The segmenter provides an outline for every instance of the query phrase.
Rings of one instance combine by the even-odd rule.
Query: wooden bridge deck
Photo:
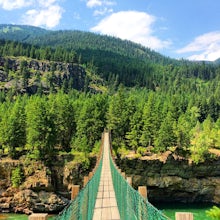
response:
[[[120,220],[120,217],[117,205],[114,188],[113,187],[113,183],[111,173],[109,157],[109,152],[110,148],[109,141],[109,134],[105,132],[104,136],[103,157],[103,161],[101,177],[97,196],[96,201],[93,218],[93,220]]]

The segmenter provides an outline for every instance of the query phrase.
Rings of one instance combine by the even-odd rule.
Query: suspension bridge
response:
[[[146,187],[140,187],[139,191],[135,191],[129,183],[132,178],[125,178],[125,174],[120,171],[112,159],[111,150],[111,141],[109,132],[104,132],[102,136],[102,143],[99,157],[98,158],[96,166],[92,172],[90,173],[88,177],[84,177],[84,186],[80,191],[78,185],[72,187],[72,199],[68,206],[56,217],[56,220],[132,220],[170,220],[166,216],[149,202],[146,197]],[[176,220],[193,220],[193,216],[192,213],[176,213]],[[28,218],[31,220],[40,220],[47,219],[47,215],[45,214],[40,215],[34,214]]]

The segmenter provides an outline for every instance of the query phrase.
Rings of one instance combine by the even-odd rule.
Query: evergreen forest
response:
[[[112,133],[114,151],[117,156],[126,156],[132,151],[136,158],[153,153],[159,154],[168,151],[197,163],[213,158],[220,149],[220,62],[193,62],[185,60],[177,60],[165,57],[158,53],[142,46],[115,38],[77,31],[48,31],[28,26],[17,26],[1,25],[0,30],[0,150],[0,157],[8,156],[14,159],[26,157],[35,160],[40,160],[46,163],[51,163],[56,155],[81,153],[86,157],[90,154],[98,151],[99,143],[102,131],[106,128],[110,129]],[[36,64],[41,67],[35,68]]]

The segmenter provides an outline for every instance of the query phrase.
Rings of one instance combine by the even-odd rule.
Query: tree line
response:
[[[14,41],[0,39],[0,53],[2,57],[11,56],[16,56],[14,57],[22,56],[32,58],[32,59],[43,60],[53,61],[71,63],[78,63],[79,59],[76,52],[73,50],[67,50],[61,47],[61,46],[54,48],[47,46],[37,46],[32,44],[22,43]]]
[[[96,142],[100,140],[100,136],[105,126],[105,110],[106,97],[103,95],[94,95],[92,96],[75,92],[67,95],[62,92],[56,94],[44,95],[43,96],[35,95],[30,97],[26,96],[17,96],[15,100],[12,102],[6,99],[0,106],[0,148],[1,155],[8,155],[13,158],[18,158],[25,155],[33,159],[40,160],[47,162],[51,162],[54,156],[62,152],[66,152],[77,151],[86,153],[91,151]]]
[[[144,57],[127,56],[123,50],[116,54],[115,59],[113,51],[102,50],[95,48],[90,49],[82,46],[88,57],[84,58],[74,52],[73,48],[67,49],[68,40],[64,47],[59,46],[37,46],[16,42],[0,40],[0,53],[5,56],[24,56],[38,59],[57,60],[64,62],[79,62],[93,78],[94,86],[97,86],[97,81],[105,81],[106,88],[100,94],[82,93],[76,92],[72,86],[65,86],[50,90],[47,96],[40,92],[33,96],[5,93],[4,91],[0,93],[0,142],[1,154],[8,154],[14,158],[24,155],[40,160],[50,161],[55,153],[76,151],[91,152],[105,126],[112,131],[115,151],[120,153],[121,149],[130,150],[144,154],[148,148],[157,153],[171,150],[198,163],[211,156],[210,150],[220,148],[219,132],[220,128],[220,66],[214,63],[181,61],[161,63],[146,61]],[[25,85],[29,72],[26,68],[25,62],[21,62],[20,72]],[[2,70],[7,72],[7,62]],[[54,83],[48,83],[51,89]],[[86,34],[89,43],[90,38]],[[35,75],[37,79],[41,76]],[[51,74],[51,79],[55,76]],[[66,81],[64,85],[70,82]]]
[[[210,149],[220,149],[220,106],[219,99],[212,94],[206,97],[207,88],[199,88],[200,94],[187,90],[183,92],[179,91],[174,94],[169,90],[166,94],[163,90],[151,91],[144,89],[128,89],[120,85],[118,91],[114,95],[81,93],[73,90],[67,94],[61,91],[56,94],[52,93],[49,95],[17,96],[13,102],[7,98],[0,104],[0,142],[1,154],[8,154],[13,158],[17,158],[23,155],[39,160],[48,161],[52,160],[53,156],[63,152],[70,153],[71,151],[88,152],[92,151],[102,132],[106,127],[112,131],[113,139],[113,145],[117,153],[123,150],[133,150],[138,153],[143,154],[150,148],[151,152],[159,153],[170,150],[180,155],[191,159],[197,163],[203,161],[211,156]]]

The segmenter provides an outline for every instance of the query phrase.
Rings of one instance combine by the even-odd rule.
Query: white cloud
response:
[[[23,18],[23,22],[26,24],[32,25],[35,26],[44,26],[48,28],[52,28],[58,25],[60,20],[62,16],[63,10],[59,5],[52,5],[47,8],[36,9],[28,10],[24,16]]]
[[[153,35],[153,31],[152,24],[156,22],[156,17],[155,17],[144,12],[132,11],[123,11],[114,13],[100,21],[96,26],[91,28],[91,31],[98,32],[102,34],[110,35],[124,39],[130,40],[143,45],[149,47],[153,49],[160,49],[168,47],[172,43],[169,41],[162,41],[157,37]]]
[[[58,25],[62,17],[62,13],[64,12],[63,8],[57,3],[61,0],[46,0],[48,1],[42,0],[32,0],[33,2],[29,10],[26,11],[22,17],[22,23],[25,24],[36,26],[39,26],[48,28],[52,28]]]
[[[29,6],[34,2],[31,0],[0,0],[0,7],[1,7],[5,10],[12,10],[21,8]]]
[[[206,60],[213,61],[219,58],[220,58],[220,31],[215,31],[217,32],[211,32],[201,35],[197,37],[190,43],[184,47],[176,51],[177,53],[182,54],[186,53],[190,53],[193,54],[189,56],[188,59],[195,60]]]
[[[111,9],[109,9],[105,7],[105,8],[99,10],[95,10],[94,12],[94,16],[102,16],[106,14],[114,12],[113,11],[113,9],[109,8]]]
[[[102,0],[88,0],[86,6],[87,4],[87,7],[91,8],[99,6],[102,6]]]
[[[44,7],[47,8],[45,7],[50,7],[50,6],[55,4],[56,2],[57,4],[57,0],[46,0],[48,1],[42,0],[37,0],[40,6]]]
[[[61,0],[46,0],[48,1],[42,0],[0,0],[0,7],[1,7],[5,10],[11,10],[20,9],[26,7],[28,7],[27,11],[23,13],[22,19],[22,23],[37,26],[44,26],[48,28],[52,28],[59,24],[59,22],[62,16],[63,11],[64,11],[60,5],[57,3]]]
[[[109,0],[87,0],[87,4],[86,2],[87,7],[91,8],[105,6],[111,6],[117,4],[113,1]]]

